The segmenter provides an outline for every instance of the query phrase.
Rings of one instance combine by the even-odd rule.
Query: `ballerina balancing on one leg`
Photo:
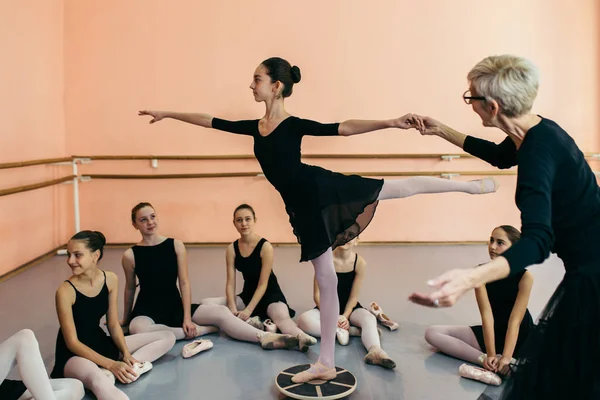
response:
[[[254,137],[254,152],[266,178],[278,191],[282,197],[294,232],[301,247],[301,261],[311,261],[314,267],[316,279],[320,290],[321,348],[319,359],[311,368],[294,377],[294,382],[304,382],[317,378],[328,379],[335,375],[334,352],[339,306],[337,295],[337,281],[333,261],[332,250],[352,239],[365,229],[373,217],[379,200],[405,197],[425,193],[462,192],[472,194],[490,193],[496,190],[495,181],[490,178],[467,182],[462,182],[430,177],[416,177],[398,180],[382,180],[365,178],[354,175],[348,176],[301,162],[301,143],[303,136],[349,136],[389,128],[407,129],[416,127],[416,121],[411,114],[389,120],[350,120],[340,123],[324,124],[290,115],[284,108],[284,99],[291,95],[295,84],[299,82],[301,77],[299,68],[280,58],[270,58],[261,63],[254,72],[251,87],[255,101],[265,103],[266,110],[262,119],[231,122],[204,114],[193,114],[157,111],[140,111],[139,114],[153,116],[151,123],[170,118],[197,125]]]

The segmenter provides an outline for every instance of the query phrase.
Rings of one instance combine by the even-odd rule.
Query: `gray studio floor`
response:
[[[358,379],[358,388],[350,398],[354,400],[387,399],[476,399],[486,386],[460,378],[457,373],[460,361],[433,352],[423,339],[424,330],[431,324],[478,324],[478,313],[473,293],[467,295],[452,309],[426,309],[411,304],[405,299],[412,290],[426,290],[425,281],[447,269],[473,266],[487,260],[486,247],[481,245],[449,246],[363,246],[357,249],[367,261],[368,274],[360,298],[363,305],[377,301],[389,316],[400,324],[400,329],[392,333],[383,328],[382,346],[397,363],[397,369],[390,371],[363,363],[365,352],[359,338],[353,338],[347,347],[338,346],[336,350],[337,364],[352,371]],[[276,374],[287,367],[316,360],[319,344],[306,354],[292,351],[264,351],[257,345],[233,341],[222,335],[208,335],[216,345],[211,350],[186,361],[179,356],[184,342],[178,342],[168,355],[154,363],[154,370],[132,385],[120,387],[133,399],[244,399],[282,399],[273,382]],[[48,370],[53,365],[54,347],[58,325],[54,307],[54,290],[70,273],[64,257],[57,256],[19,275],[0,284],[0,339],[4,340],[19,329],[31,328],[37,336]],[[299,264],[299,247],[276,247],[274,269],[291,306],[299,313],[312,307],[312,268],[310,264]],[[194,302],[206,297],[223,296],[225,284],[224,247],[188,248]],[[529,309],[536,317],[563,275],[561,262],[553,257],[543,265],[531,268],[536,278]],[[124,249],[108,249],[101,263],[102,268],[116,272],[123,281],[120,259]],[[88,394],[85,399],[95,398]]]

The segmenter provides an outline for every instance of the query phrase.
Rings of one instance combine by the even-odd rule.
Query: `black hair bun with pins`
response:
[[[301,78],[301,73],[299,67],[294,65],[294,66],[291,67],[291,74],[293,82],[296,83],[300,82]]]
[[[100,242],[102,248],[106,243],[106,239],[103,233],[98,231],[94,231],[94,233],[97,237],[97,238]]]

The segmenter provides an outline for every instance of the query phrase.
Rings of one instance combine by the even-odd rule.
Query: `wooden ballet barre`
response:
[[[72,161],[72,157],[63,157],[59,158],[42,159],[22,161],[16,162],[4,163],[0,163],[0,169],[17,168],[31,166],[48,164],[52,164],[62,162],[68,162]]]
[[[77,176],[71,175],[60,178],[52,180],[22,186],[0,190],[0,197],[12,194],[29,191],[46,187],[62,183],[68,181],[72,181]]]
[[[186,174],[139,174],[135,175],[115,174],[95,174],[85,175],[92,179],[182,179],[205,178],[219,178],[242,177],[264,177],[263,172],[234,172],[232,173],[208,173]],[[460,171],[456,172],[424,171],[383,172],[342,172],[346,175],[356,175],[376,177],[395,176],[478,176],[501,175],[517,175],[516,170],[505,171],[505,170],[492,170],[488,171]]]
[[[205,178],[241,177],[250,177],[265,176],[259,172],[245,172],[239,173],[208,173],[186,174],[142,174],[132,175],[110,174],[93,174],[85,175],[92,179],[182,179]]]
[[[255,156],[250,154],[244,154],[240,155],[108,155],[86,156],[77,156],[31,160],[5,163],[0,163],[0,169],[20,168],[21,167],[69,162],[75,159],[106,160],[122,161],[131,160],[220,160],[224,161],[229,160],[244,160],[255,159]],[[476,158],[469,154],[439,153],[441,154],[303,154],[302,157],[308,159],[437,159],[446,160],[472,158]],[[600,160],[600,153],[586,152],[585,157],[592,160]]]
[[[87,156],[72,156],[76,158],[88,158],[94,160],[119,160],[121,161],[132,160],[220,160],[224,161],[229,160],[238,160],[255,159],[255,155],[247,154],[245,155],[147,155],[109,155]],[[443,154],[303,154],[301,158],[314,159],[427,159],[431,158],[440,159],[473,158],[473,156],[468,154],[449,154],[445,153]]]
[[[466,153],[445,153],[409,154],[394,153],[390,154],[303,154],[301,158],[312,159],[439,159],[449,161],[455,159],[471,159],[476,157]],[[86,156],[73,156],[73,158],[85,158],[93,160],[118,160],[122,161],[131,160],[220,160],[224,161],[229,160],[242,160],[255,159],[255,156],[251,154],[239,154],[237,155],[108,155]],[[600,153],[589,152],[584,154],[587,159],[600,160]]]

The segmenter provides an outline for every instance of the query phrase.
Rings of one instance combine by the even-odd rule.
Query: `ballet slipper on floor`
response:
[[[268,319],[263,322],[265,332],[266,331],[272,333],[276,333],[277,331],[277,327],[273,322],[271,319]]]
[[[338,327],[336,329],[336,336],[339,343],[339,344],[344,346],[348,345],[349,341],[349,337],[350,335],[348,330]]]
[[[302,352],[307,352],[309,347],[314,345],[317,343],[317,339],[305,333],[301,333],[297,335],[298,341],[298,349]]]
[[[260,344],[262,348],[267,350],[280,349],[294,350],[299,348],[299,340],[298,336],[294,336],[287,334],[279,334],[267,332],[259,332],[257,335]]]
[[[140,376],[149,371],[153,368],[152,363],[148,361],[142,361],[144,362],[135,363],[132,368],[136,375],[133,379],[132,382],[136,381]]]
[[[302,383],[309,382],[315,380],[326,380],[328,381],[336,378],[337,372],[335,368],[329,368],[319,362],[315,363],[317,364],[312,364],[308,370],[299,373],[295,375],[291,378],[292,382],[297,383]]]
[[[489,385],[500,386],[503,380],[496,374],[490,371],[472,365],[466,364],[462,364],[459,368],[459,372],[460,376],[469,379],[476,380]]]
[[[380,346],[372,346],[365,357],[364,360],[367,364],[378,365],[384,368],[389,369],[393,369],[396,367],[396,363],[389,357],[386,352],[382,350]]]
[[[183,348],[182,353],[182,358],[189,358],[199,353],[212,348],[214,343],[210,340],[204,339],[198,339],[200,340],[195,340],[190,343],[186,344]]]
[[[378,322],[390,329],[392,331],[397,330],[399,326],[396,322],[393,321],[386,315],[378,304],[373,301],[370,306],[370,312],[377,318]]]

